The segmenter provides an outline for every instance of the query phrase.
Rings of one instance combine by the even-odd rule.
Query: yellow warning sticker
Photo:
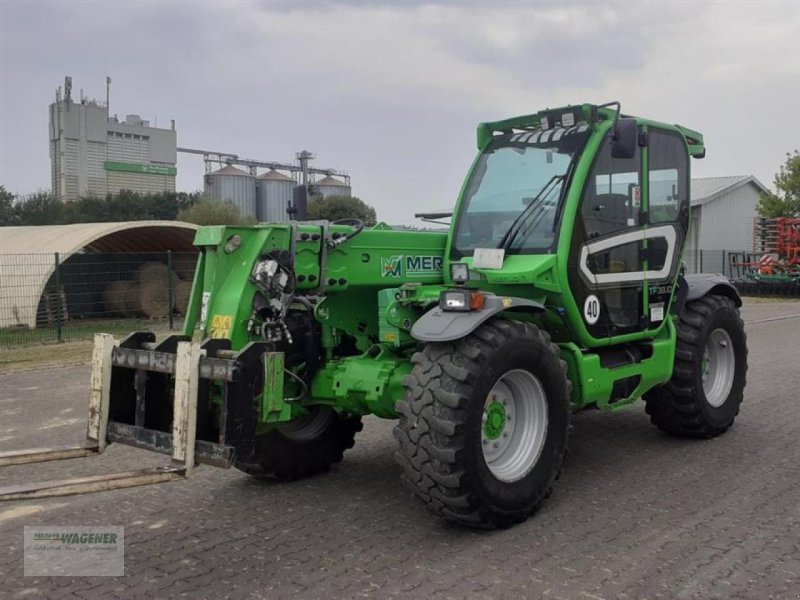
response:
[[[232,326],[232,315],[213,315],[211,321],[209,332],[209,337],[216,339],[226,339],[230,337],[230,333]]]

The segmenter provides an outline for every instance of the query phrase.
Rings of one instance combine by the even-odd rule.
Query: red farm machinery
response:
[[[781,217],[777,218],[764,218],[758,217],[754,220],[753,253],[734,253],[730,255],[731,274],[739,291],[744,295],[779,296],[800,296],[800,218]]]

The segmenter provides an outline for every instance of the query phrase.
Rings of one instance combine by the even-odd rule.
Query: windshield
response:
[[[588,126],[511,134],[496,137],[482,154],[473,172],[460,207],[453,246],[453,259],[471,255],[475,248],[504,248],[507,254],[546,252],[553,247],[556,235],[557,218],[574,157],[580,152],[588,137]]]

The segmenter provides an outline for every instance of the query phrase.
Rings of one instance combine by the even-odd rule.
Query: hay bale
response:
[[[123,316],[137,316],[139,308],[139,287],[137,283],[133,281],[113,281],[105,289],[103,295],[103,301],[106,312],[113,313]]]
[[[139,284],[138,295],[138,306],[141,312],[145,317],[154,318],[167,317],[172,307],[169,306],[169,292],[166,283],[156,280],[149,280]]]
[[[168,286],[169,276],[169,268],[164,263],[158,262],[146,262],[137,269],[135,277],[136,281],[142,284],[156,282],[164,287]],[[177,275],[173,270],[172,275],[172,280],[174,283],[178,279]]]
[[[189,302],[192,286],[192,281],[180,281],[176,284],[175,293],[175,309],[182,314],[186,314]]]
[[[182,253],[173,257],[173,268],[179,279],[191,282],[194,278],[197,260],[197,255],[189,255]]]

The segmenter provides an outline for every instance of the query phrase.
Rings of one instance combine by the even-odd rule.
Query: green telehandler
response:
[[[549,494],[562,466],[572,414],[590,407],[614,411],[643,399],[652,423],[668,433],[697,438],[715,437],[730,428],[742,403],[747,365],[746,341],[737,290],[720,275],[684,275],[681,257],[689,226],[690,159],[706,155],[702,135],[684,127],[623,115],[618,103],[573,105],[477,126],[477,155],[461,188],[448,232],[397,230],[381,224],[367,229],[359,221],[267,223],[252,227],[203,227],[194,240],[200,252],[183,334],[157,341],[152,333],[136,332],[121,340],[102,334],[95,337],[87,444],[76,448],[49,448],[0,454],[0,465],[97,455],[112,441],[171,455],[171,462],[162,468],[5,488],[0,497],[14,499],[113,489],[186,477],[198,463],[237,468],[256,477],[293,479],[324,471],[352,446],[364,415],[396,419],[397,458],[405,482],[428,509],[449,520],[475,527],[507,527],[532,515]]]

